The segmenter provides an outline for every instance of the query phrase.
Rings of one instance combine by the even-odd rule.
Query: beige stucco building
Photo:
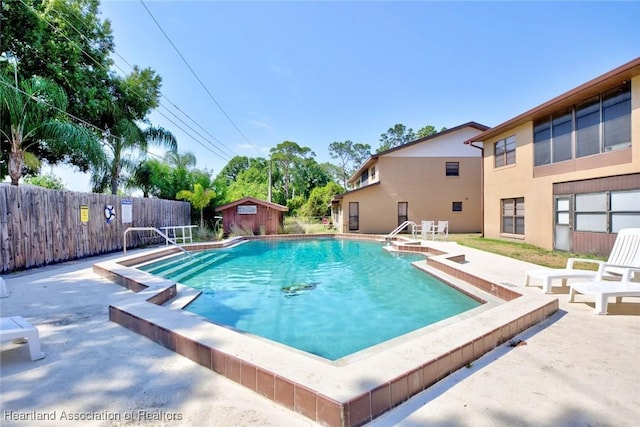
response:
[[[418,223],[423,220],[448,220],[450,232],[479,232],[481,228],[481,150],[462,143],[489,128],[474,122],[470,122],[371,156],[348,181],[349,191],[335,197],[332,203],[332,214],[334,223],[340,232],[387,234],[407,219]]]
[[[483,232],[485,237],[514,239],[545,248],[583,253],[608,254],[619,228],[640,227],[640,57],[547,102],[466,140],[466,144],[482,148],[483,206]]]

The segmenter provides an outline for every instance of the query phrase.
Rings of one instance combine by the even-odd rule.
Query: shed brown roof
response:
[[[244,197],[233,202],[217,207],[214,211],[218,212],[240,205],[247,203],[251,203],[263,206],[281,211],[288,211],[288,207],[251,197]]]

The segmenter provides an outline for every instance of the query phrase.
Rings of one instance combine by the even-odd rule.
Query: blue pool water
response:
[[[331,239],[251,241],[232,248],[214,250],[197,253],[194,260],[183,256],[176,260],[163,260],[140,268],[151,273],[172,279],[203,292],[187,309],[217,323],[227,325],[328,359],[334,360],[477,307],[480,303],[412,266],[410,262],[424,260],[422,255],[389,253],[378,242]]]

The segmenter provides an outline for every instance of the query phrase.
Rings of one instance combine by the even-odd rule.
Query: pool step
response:
[[[189,256],[185,254],[176,256],[171,260],[162,262],[158,265],[144,270],[149,273],[159,275],[166,277],[176,271],[187,267],[187,266],[203,262],[206,262],[207,259],[212,256],[212,252],[197,252]]]
[[[182,269],[171,275],[171,279],[177,282],[183,282],[191,278],[214,265],[231,254],[227,253],[222,253],[222,254],[213,252],[214,257],[208,257],[200,263],[189,266]]]

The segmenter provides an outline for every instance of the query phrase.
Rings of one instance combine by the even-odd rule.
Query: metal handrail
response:
[[[174,245],[179,249],[189,255],[191,255],[190,252],[185,249],[174,240],[164,233],[157,228],[153,227],[130,227],[125,230],[123,237],[123,250],[126,255],[127,242],[126,238],[129,231],[154,231],[162,237],[165,238],[167,244],[170,243]]]
[[[405,221],[395,229],[386,236],[385,239],[389,239],[393,237],[399,233],[404,229],[410,225],[414,227],[416,226],[416,223],[412,221],[406,220],[408,221]]]

